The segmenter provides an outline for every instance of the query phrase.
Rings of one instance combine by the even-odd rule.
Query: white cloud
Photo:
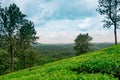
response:
[[[94,9],[95,10],[97,8],[98,0],[80,0],[81,5],[85,6],[86,8],[90,9]],[[87,6],[88,7],[86,7],[86,6]]]
[[[80,21],[79,26],[80,29],[86,29],[91,27],[92,23],[92,18],[87,18],[85,19]]]
[[[65,20],[52,20],[48,22],[42,27],[37,27],[36,29],[38,33],[37,35],[41,38],[37,41],[39,42],[44,43],[73,43],[75,38],[81,33],[89,33],[90,36],[93,37],[93,41],[91,42],[114,42],[114,38],[113,29],[111,28],[112,29],[107,29],[102,27],[102,23],[101,20],[104,19],[100,16],[95,17],[87,18],[83,20],[84,19],[72,20],[67,20],[69,19]],[[120,39],[118,36],[118,42]],[[82,29],[86,29],[85,31]],[[120,31],[118,32],[119,33],[120,33]],[[120,36],[120,35],[117,35],[119,36]]]
[[[76,21],[70,20],[60,20],[62,21],[56,20],[52,20],[48,22],[42,27],[36,27],[37,33],[37,34],[40,38],[40,40],[39,41],[43,43],[68,43],[73,42],[73,40],[76,36],[76,35],[80,34],[77,32],[77,29],[80,27],[78,26],[79,20],[74,20]]]
[[[102,26],[103,23],[101,23],[103,17],[99,15],[98,14],[96,11],[97,5],[97,1],[99,0],[52,0],[48,2],[47,2],[44,0],[3,0],[2,5],[2,6],[6,6],[14,2],[19,6],[23,13],[26,13],[24,14],[28,15],[28,19],[32,20],[35,24],[36,26],[37,36],[41,37],[40,38],[38,41],[42,43],[69,43],[74,42],[74,40],[79,33],[89,33],[89,35],[93,37],[93,42],[114,42],[114,38],[113,29],[104,29]],[[118,41],[120,41],[120,37],[119,36],[120,30],[118,30]],[[72,17],[72,16],[76,18],[74,19],[70,19],[67,17]],[[63,18],[59,19],[56,18],[60,17],[63,16]],[[83,15],[87,17],[82,17]],[[81,13],[81,15],[77,14],[80,13]],[[48,18],[49,20],[45,19]],[[75,12],[78,11],[80,12]],[[73,15],[76,14],[78,15]],[[90,15],[93,14],[92,16]],[[94,14],[95,12],[95,16]],[[67,10],[64,10],[65,9]],[[69,15],[70,14],[72,15]],[[52,17],[54,18],[51,18]],[[80,18],[77,18],[78,17]],[[50,18],[52,19],[49,19]]]

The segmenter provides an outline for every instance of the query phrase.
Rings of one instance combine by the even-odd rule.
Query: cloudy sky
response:
[[[34,22],[36,31],[37,31],[37,35],[40,39],[36,41],[38,42],[43,43],[49,44],[47,43],[73,43],[76,36],[80,34],[81,33],[89,33],[90,36],[93,37],[93,41],[91,42],[114,42],[113,28],[109,29],[103,28],[102,25],[103,16],[99,15],[97,11],[96,13],[97,4],[98,0],[2,0],[2,6],[7,6],[7,5],[12,3],[16,3],[17,6],[20,7],[21,11],[25,14],[26,14],[28,19],[32,20]],[[120,41],[120,38],[118,34],[118,41]],[[120,30],[118,30],[118,33],[120,33]]]

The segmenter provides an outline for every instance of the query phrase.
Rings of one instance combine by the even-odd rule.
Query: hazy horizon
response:
[[[37,42],[33,42],[36,43],[42,44],[46,44],[50,45],[49,44],[51,45],[54,44],[52,45],[57,44],[74,44],[74,42],[72,43],[45,43]],[[91,40],[91,43],[95,44],[93,43],[97,44],[101,43],[99,44],[106,43],[110,44],[108,43],[113,44],[114,44],[114,42],[92,42]],[[118,44],[120,43],[119,41]]]

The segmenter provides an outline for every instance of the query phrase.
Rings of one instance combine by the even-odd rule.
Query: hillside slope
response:
[[[11,73],[6,75],[0,76],[0,80],[118,80],[120,75],[120,45],[116,45],[118,46],[114,46],[104,49],[94,52],[86,54],[81,55],[76,57],[66,59],[59,61],[46,64],[42,66],[38,66],[23,70],[16,72]]]

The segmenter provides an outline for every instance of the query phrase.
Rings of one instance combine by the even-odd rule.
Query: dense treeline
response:
[[[1,69],[0,74],[2,74],[13,71],[21,69],[35,65],[37,61],[37,57],[39,57],[37,53],[32,49],[31,44],[33,42],[38,38],[34,35],[36,35],[36,31],[35,31],[33,22],[27,19],[26,20],[26,15],[22,13],[17,5],[13,3],[9,7],[5,7],[5,8],[0,7],[0,71]]]
[[[38,54],[40,54],[39,63],[40,65],[43,64],[50,62],[57,61],[55,60],[60,60],[66,58],[78,55],[78,54],[75,50],[74,48],[75,44],[70,43],[72,44],[45,44],[35,43],[33,44],[32,45],[34,49],[35,49]],[[93,51],[107,47],[113,45],[113,43],[92,43],[92,46],[90,47],[90,51],[88,52]]]
[[[55,61],[70,57],[77,55],[76,54],[76,52],[73,48],[74,44],[45,44],[35,43],[31,46],[33,46],[37,53],[39,53],[41,57],[39,60],[40,60],[40,64],[45,64],[46,63]]]

